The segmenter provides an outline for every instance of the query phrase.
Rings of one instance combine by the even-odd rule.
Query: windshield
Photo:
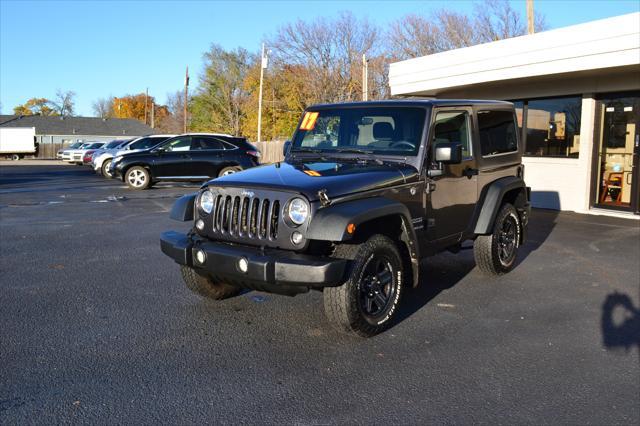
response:
[[[104,149],[110,149],[118,147],[122,142],[120,141],[112,141],[103,146]]]
[[[101,147],[102,147],[103,143],[92,143],[86,148],[93,149],[97,149]]]
[[[138,140],[131,144],[128,148],[132,150],[147,149],[151,148],[157,145],[169,137],[145,137]]]
[[[360,152],[383,155],[390,155],[413,156],[417,155],[422,137],[426,113],[425,109],[404,107],[372,107],[368,108],[339,108],[305,112],[292,145],[292,152],[316,151],[324,153]]]
[[[67,148],[70,149],[76,149],[80,147],[83,143],[80,142],[76,142],[72,144]]]

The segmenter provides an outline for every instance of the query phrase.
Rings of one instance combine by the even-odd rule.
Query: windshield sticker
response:
[[[306,112],[304,117],[300,126],[300,130],[307,130],[305,131],[313,130],[315,126],[319,113],[317,112]]]

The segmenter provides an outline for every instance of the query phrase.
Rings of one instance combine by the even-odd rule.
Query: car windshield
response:
[[[72,149],[76,149],[82,146],[84,144],[80,142],[76,142],[72,144],[67,148]]]
[[[151,148],[157,145],[168,138],[156,137],[146,137],[138,140],[130,145],[129,144],[129,149],[134,150]]]
[[[103,146],[103,143],[92,143],[86,148],[93,149],[97,149]]]
[[[348,153],[358,153],[388,155],[415,156],[419,149],[425,122],[426,110],[422,108],[410,107],[378,107],[360,108],[344,107],[305,112],[292,144],[292,152]]]
[[[110,149],[118,147],[122,142],[123,141],[113,141],[106,144],[101,148],[106,149]]]

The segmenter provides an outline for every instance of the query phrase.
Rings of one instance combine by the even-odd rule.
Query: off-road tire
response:
[[[521,227],[521,223],[517,212],[513,205],[505,202],[500,209],[495,219],[493,230],[492,234],[478,236],[474,243],[474,256],[477,266],[483,273],[491,275],[501,275],[510,271],[515,267],[518,249],[522,231]],[[506,259],[502,251],[505,247],[505,237],[503,234],[507,220],[515,227],[513,241],[509,241],[514,245],[508,250],[510,254]]]
[[[368,337],[381,333],[392,325],[397,313],[403,287],[404,271],[403,262],[396,243],[388,237],[381,235],[374,235],[365,242],[358,245],[340,245],[334,252],[334,257],[350,259],[346,273],[348,278],[341,286],[324,288],[323,293],[325,313],[329,321],[337,330],[351,334],[356,334],[363,337]],[[370,262],[379,260],[383,263],[385,268],[390,268],[388,272],[391,280],[386,305],[380,312],[374,316],[368,315],[365,311],[366,299],[365,292],[366,275]]]
[[[151,178],[149,172],[143,167],[139,166],[135,166],[130,168],[125,171],[125,182],[131,189],[140,190],[148,189],[151,185]],[[135,174],[138,179],[135,179],[130,175]]]
[[[222,300],[239,294],[243,290],[240,288],[229,284],[223,283],[215,282],[208,277],[199,274],[192,268],[187,266],[181,265],[181,274],[186,285],[192,292],[204,297],[215,300]]]
[[[109,178],[112,176],[108,173],[108,170],[112,162],[112,159],[108,159],[104,161],[100,169],[101,171],[102,176]]]
[[[235,173],[242,171],[242,168],[238,166],[228,166],[230,167],[225,167],[218,172],[218,177],[220,177]]]

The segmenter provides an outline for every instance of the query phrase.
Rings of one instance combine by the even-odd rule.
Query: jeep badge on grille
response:
[[[241,196],[245,197],[249,197],[250,198],[254,197],[255,193],[252,191],[244,190],[241,192]]]

